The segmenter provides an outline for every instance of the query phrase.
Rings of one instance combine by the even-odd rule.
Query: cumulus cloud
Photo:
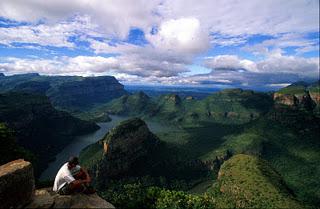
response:
[[[31,58],[17,58],[13,57],[2,59],[0,62],[0,71],[1,71],[7,74],[16,74],[37,72],[42,74],[55,75],[81,75],[85,76],[92,75],[116,75],[120,74],[130,76],[139,76],[140,78],[153,77],[163,77],[164,79],[170,77],[177,76],[181,73],[186,71],[185,65],[179,63],[164,61],[161,59],[139,59],[134,55],[132,56],[107,57],[97,56],[87,56],[65,57],[57,57],[53,59]]]
[[[75,50],[79,45],[78,41],[83,42],[89,53],[95,52],[95,56],[55,57],[50,58],[1,58],[0,63],[0,69],[8,74],[16,73],[39,72],[43,74],[77,75],[93,75],[108,74],[115,75],[123,81],[171,84],[223,84],[228,85],[281,84],[305,78],[316,78],[319,70],[318,58],[304,58],[297,55],[319,49],[319,39],[307,37],[306,34],[319,31],[319,0],[313,0],[304,1],[298,0],[271,0],[267,1],[253,0],[240,1],[236,0],[204,0],[200,2],[195,0],[135,0],[77,0],[73,1],[57,0],[1,0],[0,5],[0,16],[17,22],[0,27],[0,44],[12,47],[22,47],[29,48],[41,46],[69,47]],[[206,58],[204,66],[213,70],[207,74],[187,75],[188,65],[192,65],[199,56],[220,46],[237,46],[256,56],[255,60],[244,59],[236,55],[221,55]],[[135,28],[142,30],[146,41],[145,45],[136,45],[128,41],[129,31]],[[247,43],[249,39],[259,34],[266,35],[270,39],[252,44]],[[283,50],[288,47],[293,47],[296,52],[295,56],[284,55]]]
[[[165,50],[170,51],[176,51],[186,53],[196,53],[206,51],[209,47],[209,36],[208,32],[201,28],[200,21],[196,18],[190,17],[188,18],[184,18],[165,20],[167,21],[162,22],[156,34],[147,34],[146,38],[156,48]]]
[[[134,1],[128,0],[119,0],[115,1],[111,0],[77,0],[73,1],[57,0],[50,0],[46,1],[40,0],[2,0],[0,3],[0,16],[18,21],[37,22],[40,20],[47,22],[55,22],[67,19],[77,14],[81,14],[88,15],[93,18],[95,23],[100,25],[101,32],[103,32],[109,36],[114,36],[122,38],[126,37],[131,27],[137,27],[145,29],[145,30],[157,21],[157,16],[155,13],[157,6],[160,2],[160,0],[151,1],[147,0],[138,0]]]
[[[108,33],[122,37],[126,36],[131,27],[137,27],[141,28],[146,32],[154,26],[166,20],[175,19],[185,17],[193,17],[198,19],[201,23],[203,28],[207,29],[211,32],[217,32],[223,34],[235,35],[252,34],[275,34],[295,32],[303,32],[318,31],[319,27],[319,1],[315,0],[304,1],[298,0],[270,0],[266,1],[254,0],[239,1],[237,0],[203,0],[200,2],[196,0],[155,0],[151,1],[147,0],[119,0],[115,1],[109,0],[79,0],[75,1],[55,0],[41,1],[43,0],[2,0],[0,3],[0,16],[20,21],[37,21],[41,20],[52,21],[63,20],[77,14],[84,14],[89,15]]]
[[[243,69],[251,71],[257,71],[256,66],[256,64],[252,61],[245,59],[240,59],[238,56],[234,55],[217,55],[219,56],[205,58],[207,59],[205,61],[205,66],[212,69],[217,70],[231,70],[229,71],[239,70]]]
[[[319,0],[313,0],[308,1],[294,0],[289,1],[285,0],[267,0],[269,1],[251,0],[242,1],[234,0],[203,0],[200,2],[196,0],[179,0],[171,1],[164,1],[163,5],[159,8],[161,14],[166,17],[169,18],[185,16],[192,16],[197,18],[200,20],[204,27],[208,28],[211,32],[230,35],[257,34],[271,34],[271,35],[283,33],[298,32],[318,31],[319,27]]]

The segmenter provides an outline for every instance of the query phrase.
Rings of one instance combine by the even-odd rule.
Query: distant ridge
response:
[[[31,73],[27,74],[20,74],[9,76],[0,76],[0,92],[19,91],[30,93],[46,94],[55,107],[72,111],[75,110],[81,110],[95,105],[95,104],[108,102],[113,99],[127,94],[122,84],[120,84],[116,78],[112,76],[84,77],[78,76],[43,76],[36,73]]]

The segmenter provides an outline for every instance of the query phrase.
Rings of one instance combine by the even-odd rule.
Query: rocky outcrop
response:
[[[173,103],[175,105],[179,105],[181,103],[181,99],[178,95],[174,94],[169,94],[171,95],[167,95],[163,98],[169,102]]]
[[[275,104],[280,105],[284,105],[298,109],[313,110],[318,106],[319,108],[320,100],[320,88],[319,86],[320,84],[318,80],[317,82],[309,84],[304,82],[297,82],[290,85],[286,87],[281,89],[273,94],[273,98],[275,102]]]
[[[310,92],[310,96],[313,101],[318,105],[320,105],[320,92]]]
[[[33,201],[25,207],[26,209],[35,208],[70,208],[93,208],[110,209],[114,209],[115,207],[110,203],[100,197],[96,194],[87,195],[85,194],[63,195],[56,194],[55,192],[52,192],[52,188],[44,188],[35,191],[35,196]]]
[[[151,132],[149,130],[146,124],[142,119],[134,118],[123,122],[118,126],[114,129],[110,131],[103,140],[104,146],[104,157],[103,166],[106,171],[110,177],[116,177],[127,173],[131,170],[132,166],[140,160],[148,155],[157,145],[159,143],[159,139]]]
[[[85,164],[94,180],[97,186],[102,187],[111,179],[119,179],[128,176],[134,176],[145,175],[150,165],[155,165],[153,160],[154,154],[160,146],[160,141],[157,136],[150,132],[146,124],[142,119],[134,118],[122,122],[108,133],[106,135],[101,141],[90,146],[83,150],[80,156],[80,160],[83,159],[82,164]]]
[[[195,100],[194,97],[190,96],[187,96],[185,99],[189,101],[191,100]]]
[[[273,98],[275,102],[275,104],[281,104],[292,107],[297,108],[304,108],[308,110],[312,110],[316,105],[315,101],[312,98],[309,94],[309,92],[305,92],[304,94],[290,94],[274,93]]]
[[[29,203],[33,199],[34,195],[34,183],[33,169],[31,163],[23,160],[19,159],[0,166],[0,208],[20,208]]]
[[[294,95],[290,95],[278,93],[274,93],[273,98],[276,103],[282,104],[290,106],[296,106],[298,104],[298,100],[297,99]]]

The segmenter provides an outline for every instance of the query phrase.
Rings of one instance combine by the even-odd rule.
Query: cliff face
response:
[[[312,110],[318,106],[319,108],[320,100],[320,92],[319,83],[309,84],[301,82],[298,82],[291,85],[281,89],[273,94],[273,98],[275,102],[275,104],[285,105],[294,108],[298,109],[302,108],[308,110]]]
[[[97,103],[104,103],[121,96],[127,94],[122,84],[121,84],[112,76],[89,77],[71,76],[41,76],[38,74],[22,74],[24,75],[4,76],[0,76],[0,92],[15,91],[20,91],[29,93],[46,94],[50,99],[54,106],[68,110],[76,110],[86,108]]]
[[[101,165],[101,169],[105,171],[109,177],[118,177],[126,174],[130,171],[133,172],[136,168],[137,164],[152,152],[159,142],[159,140],[154,134],[150,132],[145,122],[137,118],[133,118],[122,123],[117,127],[109,132],[103,140],[104,146],[104,157],[103,161]]]
[[[35,190],[33,171],[31,163],[20,159],[8,163],[4,165],[0,166],[0,207],[3,208],[69,208],[103,208],[114,209],[114,206],[98,196],[97,194],[87,195],[82,194],[66,195],[59,195],[53,192],[52,193],[52,188],[47,188]]]
[[[85,160],[84,164],[86,164],[95,180],[97,181],[99,186],[103,185],[107,180],[116,179],[130,175],[135,176],[145,171],[152,152],[156,150],[160,142],[158,138],[151,132],[149,130],[145,122],[138,118],[134,118],[123,122],[108,133],[100,143],[92,145],[83,151],[80,156],[80,160]],[[91,153],[95,151],[95,155]],[[101,150],[102,152],[96,151]]]
[[[119,97],[126,94],[123,85],[118,82],[114,77],[108,76],[103,76],[99,77],[94,77],[84,78],[83,80],[64,83],[48,91],[48,96],[55,106],[66,108],[71,107],[84,107],[89,106],[96,103],[103,103]]]
[[[300,108],[304,108],[310,110],[312,110],[316,105],[315,98],[316,100],[318,95],[314,94],[312,98],[309,94],[309,92],[305,92],[304,94],[290,94],[274,93],[273,98],[276,104],[281,104],[286,105],[291,107]]]

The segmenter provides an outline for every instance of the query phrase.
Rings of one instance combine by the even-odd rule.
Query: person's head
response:
[[[78,157],[73,157],[75,156],[71,157],[70,156],[68,163],[68,168],[71,169],[72,169],[78,165],[79,163]]]

